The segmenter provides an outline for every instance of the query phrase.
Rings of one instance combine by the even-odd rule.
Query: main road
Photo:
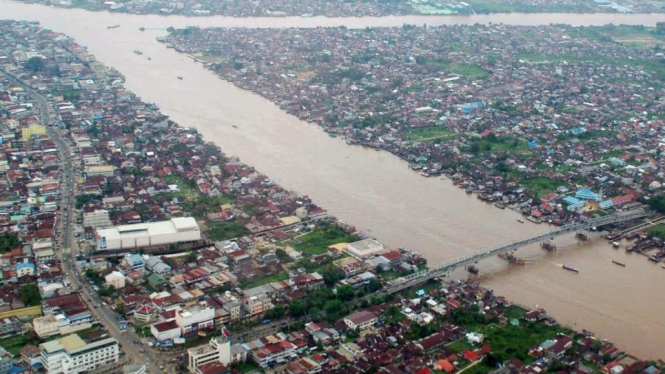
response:
[[[108,306],[104,304],[90,284],[82,279],[82,275],[76,266],[75,256],[77,244],[74,240],[73,224],[76,219],[75,209],[76,193],[77,188],[75,180],[78,171],[74,163],[69,142],[61,128],[52,125],[57,118],[51,112],[49,102],[44,96],[26,85],[22,81],[0,69],[0,73],[4,74],[13,79],[15,83],[23,86],[37,103],[40,123],[45,126],[49,135],[56,143],[61,164],[61,206],[59,214],[57,255],[61,263],[63,270],[67,275],[73,288],[81,290],[82,297],[91,313],[122,346],[122,350],[130,359],[132,363],[142,365],[147,364],[148,372],[156,374],[160,373],[159,366],[167,365],[164,359],[159,357],[154,350],[141,347],[140,339],[131,328],[124,332],[120,330],[119,325],[115,312]]]

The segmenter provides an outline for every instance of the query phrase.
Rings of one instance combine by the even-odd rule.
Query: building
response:
[[[41,338],[52,335],[58,334],[59,328],[59,323],[58,318],[54,315],[49,315],[41,317],[35,318],[33,321],[33,328],[36,334]]]
[[[99,176],[112,177],[115,171],[115,167],[112,165],[92,165],[86,167],[86,177]]]
[[[104,228],[112,226],[109,216],[108,210],[95,210],[92,212],[88,212],[83,214],[83,226],[86,227],[100,228]]]
[[[378,316],[370,311],[361,311],[350,315],[346,317],[343,321],[350,329],[355,330],[363,330],[367,329],[371,327],[378,322]]]
[[[143,247],[162,246],[184,242],[197,241],[201,239],[201,234],[200,229],[195,219],[191,217],[179,217],[164,221],[149,223],[143,223],[124,225],[103,229],[97,229],[96,234],[97,250],[137,249]]]
[[[192,348],[188,350],[189,363],[188,368],[191,373],[198,373],[198,368],[203,365],[213,362],[229,365],[232,361],[231,352],[231,344],[229,339],[224,335],[211,340],[208,345],[203,345],[198,347]]]
[[[261,294],[249,297],[244,299],[243,303],[243,307],[246,313],[253,317],[253,316],[260,315],[270,310],[274,307],[271,301],[271,298],[266,294]]]
[[[92,342],[86,342],[77,335],[73,334],[59,339],[47,342],[39,345],[42,363],[48,374],[75,374],[89,371],[118,362],[120,352],[118,342],[112,338],[107,338]]]
[[[369,238],[371,239],[366,239],[356,242],[348,244],[345,250],[348,254],[357,259],[362,260],[384,252],[385,250],[384,246],[376,240]]]
[[[181,330],[177,323],[173,320],[169,320],[171,321],[162,322],[151,325],[151,332],[154,338],[159,342],[172,341],[173,339],[181,337]]]
[[[186,335],[197,331],[210,329],[214,327],[215,309],[211,307],[204,307],[196,306],[191,308],[177,311],[176,314],[176,324],[180,327],[182,335]]]
[[[109,274],[105,276],[105,280],[108,287],[112,286],[116,289],[121,289],[125,287],[125,279],[126,277],[121,273],[117,271],[114,271]]]
[[[268,344],[262,347],[254,349],[251,353],[251,357],[253,361],[264,369],[273,365],[277,366],[286,363],[289,356],[295,355],[297,346],[288,341],[284,340],[277,342]]]

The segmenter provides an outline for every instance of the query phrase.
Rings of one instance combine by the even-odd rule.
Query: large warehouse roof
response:
[[[198,225],[196,221],[193,217],[178,217],[165,221],[124,225],[103,229],[96,230],[99,237],[105,237],[107,241],[136,237],[161,235],[170,234],[174,234],[192,229],[198,229]]]

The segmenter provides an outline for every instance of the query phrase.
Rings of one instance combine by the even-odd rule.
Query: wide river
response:
[[[218,78],[198,64],[154,41],[168,26],[283,27],[361,27],[400,26],[406,23],[435,25],[450,24],[499,23],[522,25],[565,23],[574,25],[637,24],[652,26],[665,19],[665,15],[571,14],[511,14],[446,17],[413,16],[370,18],[238,18],[219,17],[197,18],[129,15],[59,9],[0,0],[0,19],[37,20],[46,27],[73,37],[104,63],[121,71],[126,77],[126,86],[149,102],[155,102],[168,115],[183,126],[196,126],[206,139],[218,143],[226,154],[238,156],[285,187],[309,196],[336,216],[375,236],[389,246],[410,248],[423,254],[433,264],[548,230],[547,226],[516,222],[518,215],[510,210],[499,210],[466,194],[443,178],[424,178],[409,170],[406,163],[388,153],[347,146],[341,139],[332,139],[317,127],[285,113],[264,98],[242,90]],[[665,271],[642,256],[626,254],[624,250],[615,250],[599,239],[581,246],[571,236],[557,240],[559,252],[545,256],[539,248],[521,249],[520,256],[534,260],[526,266],[509,268],[499,260],[488,260],[480,264],[483,284],[499,293],[529,307],[542,306],[563,323],[577,329],[588,329],[642,358],[665,358],[665,299],[662,295]],[[580,274],[575,275],[561,269],[563,262],[578,267]],[[626,263],[625,269],[612,264],[611,258]],[[135,55],[132,50],[142,50],[143,56]],[[114,29],[106,29],[110,25],[121,25]]]

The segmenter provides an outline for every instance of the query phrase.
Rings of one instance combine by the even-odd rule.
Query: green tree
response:
[[[334,286],[336,282],[344,278],[345,274],[343,270],[333,265],[327,265],[321,272],[321,274],[324,279],[325,284],[329,287]]]
[[[355,297],[355,293],[352,287],[348,285],[342,285],[336,289],[338,298],[343,301],[347,301],[351,300]]]
[[[307,303],[303,300],[293,300],[289,305],[289,315],[292,317],[299,317],[305,315],[307,312]]]
[[[19,247],[20,243],[18,238],[15,234],[7,232],[7,233],[2,234],[0,237],[0,252],[2,253],[11,251],[11,249]]]
[[[33,74],[43,69],[45,64],[44,63],[43,59],[39,57],[32,57],[25,63],[25,68]]]
[[[285,313],[285,309],[283,305],[282,304],[278,304],[266,314],[266,317],[272,319],[280,319],[284,317]]]
[[[41,297],[38,286],[35,284],[27,284],[19,287],[19,294],[22,302],[27,306],[32,306],[39,305],[41,301]]]

